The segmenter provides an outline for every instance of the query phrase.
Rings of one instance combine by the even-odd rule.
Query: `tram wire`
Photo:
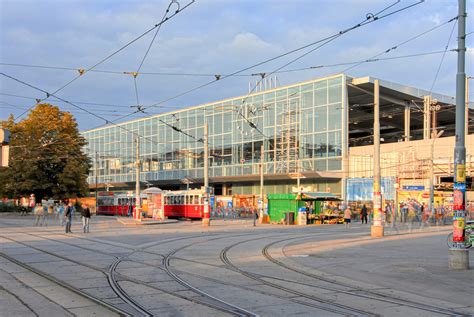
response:
[[[455,23],[454,23],[450,34],[443,54],[438,67],[431,86],[429,91],[429,95],[431,96],[440,72],[442,66],[445,58],[446,53],[448,50],[455,28],[455,27],[457,23],[457,18]]]
[[[334,67],[341,66],[345,66],[355,64],[372,63],[381,61],[401,59],[413,57],[418,57],[437,54],[441,54],[445,52],[444,50],[423,52],[397,56],[373,59],[368,59],[353,61],[347,61],[338,63],[317,65],[306,67],[278,71],[273,73],[279,74],[284,73],[296,72]],[[175,76],[194,77],[215,77],[215,74],[203,73],[193,73],[151,72],[140,72],[139,75]],[[0,65],[7,66],[31,68],[40,68],[56,70],[66,70],[77,71],[76,68],[61,67],[34,65],[20,64],[4,63],[0,63]],[[129,75],[127,71],[117,71],[93,70],[90,72],[107,73],[122,75]],[[255,77],[268,72],[261,72],[259,73],[238,74],[233,77],[241,76],[239,77]],[[74,101],[80,104],[104,105],[105,104],[89,103]],[[106,106],[117,107],[123,107],[128,108],[131,106],[124,105],[120,106],[110,104]],[[20,98],[37,99],[32,97],[16,96]],[[453,49],[448,51],[454,52],[457,50]],[[0,93],[0,95],[9,95],[4,93]],[[166,108],[163,104],[160,108]],[[171,108],[176,108],[172,106],[168,106]],[[221,75],[226,77],[226,74]]]
[[[84,74],[95,68],[103,63],[129,46],[148,34],[157,28],[161,27],[161,25],[168,21],[181,12],[187,8],[195,2],[195,0],[190,0],[192,1],[185,5],[182,9],[178,9],[177,11],[161,22],[155,25],[137,37],[127,43],[126,44],[99,61],[92,66],[86,69],[79,69],[79,75],[78,75],[59,88],[54,91],[53,93],[49,93],[44,91],[42,92],[46,93],[46,97],[41,99],[39,103],[40,103],[46,100],[51,96],[53,96],[74,82]],[[15,121],[22,116],[36,105],[32,105],[29,110],[25,111],[18,116],[14,119]],[[173,3],[176,0],[172,0]]]
[[[390,12],[380,16],[377,15],[385,11],[387,8],[380,11],[375,15],[368,13],[365,20],[349,28],[339,31],[339,32],[321,39],[289,51],[263,61],[233,72],[224,76],[217,74],[215,80],[210,81],[166,99],[162,100],[144,108],[145,110],[151,108],[156,107],[166,102],[173,100],[190,93],[208,86],[217,82],[244,72],[248,70],[270,62],[314,46],[336,38],[346,33],[358,28],[380,20],[425,2],[421,0],[420,1],[404,7],[395,11]],[[131,113],[113,121],[116,122],[132,115],[134,113]]]

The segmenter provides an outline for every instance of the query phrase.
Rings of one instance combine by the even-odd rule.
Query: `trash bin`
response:
[[[286,212],[285,215],[285,224],[288,225],[294,225],[295,215],[295,213],[293,212]]]

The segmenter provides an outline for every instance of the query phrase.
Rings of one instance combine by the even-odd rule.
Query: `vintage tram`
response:
[[[170,218],[183,218],[200,219],[203,217],[204,205],[204,197],[202,191],[197,189],[190,189],[192,190],[169,191],[163,192],[164,196],[163,212],[165,217]],[[130,195],[120,193],[108,192],[100,192],[98,196],[98,204],[97,215],[128,216],[130,208],[135,211],[135,197]],[[147,194],[143,193],[140,196],[142,211],[147,208]]]
[[[136,200],[135,196],[133,196],[121,193],[107,192],[100,192],[97,198],[97,210],[96,215],[128,216],[129,210],[132,209],[131,211],[135,210],[135,206]],[[143,206],[147,199],[147,195],[141,193],[140,198],[141,205]]]
[[[164,199],[164,213],[165,217],[172,218],[188,218],[199,219],[203,217],[204,205],[204,197],[201,190],[192,189],[192,190],[173,191],[165,192]]]

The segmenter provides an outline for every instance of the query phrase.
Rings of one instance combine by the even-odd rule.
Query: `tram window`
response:
[[[190,196],[188,195],[186,195],[185,198],[186,199],[185,204],[187,204],[187,206],[190,202]]]
[[[199,199],[197,195],[192,196],[194,197],[194,204],[197,205],[199,204]]]
[[[179,203],[180,205],[184,204],[184,196],[179,196]]]
[[[201,197],[200,202],[201,205],[204,205],[204,197]]]

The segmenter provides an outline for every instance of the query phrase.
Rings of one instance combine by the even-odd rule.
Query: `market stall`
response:
[[[337,201],[341,200],[335,195],[327,192],[300,192],[302,193],[282,194],[270,194],[267,196],[268,200],[268,212],[271,222],[278,223],[292,224],[300,222],[302,217],[306,217],[308,223],[323,223],[324,219],[322,212],[323,203],[327,201]],[[301,217],[298,217],[299,213]]]

